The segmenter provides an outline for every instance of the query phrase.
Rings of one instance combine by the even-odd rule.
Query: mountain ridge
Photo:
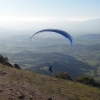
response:
[[[60,19],[60,21],[56,21],[52,22],[53,21],[49,22],[24,22],[21,24],[23,28],[21,30],[20,26],[20,22],[19,25],[12,25],[12,26],[9,30],[9,28],[7,28],[6,27],[7,31],[5,30],[5,27],[4,27],[0,29],[2,33],[5,32],[6,32],[8,33],[13,35],[13,33],[20,34],[18,33],[23,34],[23,33],[25,34],[34,33],[39,30],[48,28],[61,29],[67,31],[68,33],[75,34],[82,34],[86,33],[84,34],[89,33],[89,34],[93,33],[91,34],[96,33],[100,33],[100,18],[96,19],[92,19],[84,21],[69,21],[65,20],[61,21]],[[18,30],[14,30],[14,29],[18,28],[20,29]],[[13,29],[12,28],[13,26]]]

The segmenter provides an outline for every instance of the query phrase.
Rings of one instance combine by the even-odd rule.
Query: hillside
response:
[[[34,38],[34,42],[31,42],[30,44],[29,38],[30,40],[30,35],[21,35],[9,36],[9,38],[5,38],[0,40],[0,53],[9,58],[9,62],[12,64],[17,63],[21,66],[22,69],[27,69],[32,71],[32,70],[39,73],[47,75],[51,75],[48,71],[48,67],[50,66],[50,62],[54,62],[53,73],[55,73],[61,71],[66,71],[70,74],[72,78],[75,78],[81,75],[82,74],[86,74],[90,75],[96,79],[96,80],[100,81],[100,34],[92,34],[86,33],[88,34],[73,37],[74,40],[73,45],[74,46],[70,46],[68,41],[66,41],[66,39],[62,37],[62,38],[58,36],[57,37],[53,36],[47,36],[47,38],[42,37],[39,35],[40,37],[36,36],[38,37]],[[63,42],[58,42],[61,41]]]
[[[1,64],[0,67],[0,100],[49,100],[49,98],[52,98],[52,100],[96,100],[94,99],[99,100],[100,98],[100,89],[84,85],[79,83],[66,80],[58,79],[51,77],[46,76],[39,74],[34,73],[23,70],[18,70],[20,69],[13,68],[6,66],[5,66]]]
[[[32,61],[33,65],[32,67],[28,67],[27,70],[33,71],[32,70],[41,74],[43,74],[51,76],[51,73],[49,73],[48,69],[50,65],[53,65],[53,73],[62,72],[60,71],[68,72],[71,76],[72,78],[76,78],[81,75],[85,72],[87,72],[91,69],[93,69],[92,67],[87,64],[80,61],[79,61],[73,57],[72,56],[60,53],[52,52],[54,53],[38,53],[32,54],[32,59],[34,56],[35,60]]]

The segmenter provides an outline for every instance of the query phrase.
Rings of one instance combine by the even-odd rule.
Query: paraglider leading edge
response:
[[[42,30],[41,30],[35,33],[31,36],[30,41],[31,41],[34,36],[39,33],[44,32],[54,32],[60,34],[69,40],[69,41],[72,46],[73,40],[73,39],[70,34],[69,34],[66,32],[62,30],[56,29],[44,29]]]

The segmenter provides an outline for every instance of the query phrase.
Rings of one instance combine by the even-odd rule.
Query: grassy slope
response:
[[[14,68],[10,68],[6,66],[2,65],[0,65],[0,100],[48,100],[49,97],[53,99],[51,100],[100,100],[100,89],[96,88],[95,88],[88,86],[75,82],[67,81],[50,77],[34,73],[22,70],[19,70]],[[24,99],[19,99],[19,98],[23,98]]]

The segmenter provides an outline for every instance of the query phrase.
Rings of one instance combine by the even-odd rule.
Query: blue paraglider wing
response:
[[[62,30],[56,29],[43,29],[45,30],[41,30],[32,35],[31,39],[30,37],[30,42],[34,36],[35,35],[42,32],[54,32],[62,35],[69,40],[71,45],[72,45],[73,40],[71,36],[66,32]]]

